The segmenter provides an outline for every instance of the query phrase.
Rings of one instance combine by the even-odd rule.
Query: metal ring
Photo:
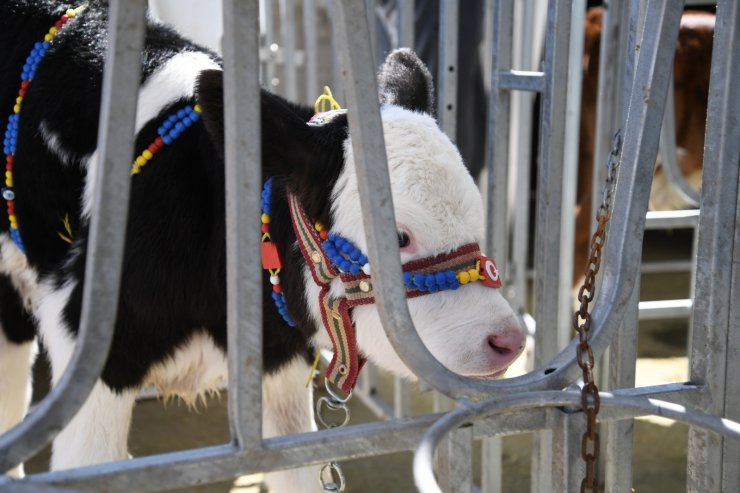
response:
[[[331,462],[326,464],[321,468],[319,478],[320,483],[323,489],[323,491],[337,493],[341,493],[345,490],[346,484],[344,475],[339,465],[335,462]],[[324,474],[328,467],[331,477],[331,482],[324,482]],[[334,481],[334,473],[336,473],[338,483]]]
[[[326,390],[333,399],[338,402],[345,403],[351,399],[352,395],[352,390],[345,396],[347,397],[342,397],[340,391],[333,388],[332,384],[329,379],[324,379],[325,385]]]
[[[327,429],[345,426],[350,422],[350,411],[344,402],[333,401],[330,397],[323,397],[319,398],[316,404],[316,419],[323,427]],[[344,417],[341,424],[337,424],[329,423],[324,417],[323,415],[324,403],[328,409],[332,411],[343,411]]]

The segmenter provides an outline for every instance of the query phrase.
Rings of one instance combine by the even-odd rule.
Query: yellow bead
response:
[[[15,106],[14,104],[14,113],[16,113],[16,114],[20,112],[21,106],[20,104],[16,104]]]
[[[44,40],[48,42],[50,42],[51,41],[53,37],[52,35],[47,33],[44,37]]]
[[[55,26],[52,26],[49,31],[49,34],[53,36],[57,34],[58,30]]]
[[[458,281],[463,285],[466,284],[470,281],[470,276],[467,271],[462,271],[457,274]]]
[[[77,13],[76,10],[72,9],[68,9],[66,12],[66,15],[70,18],[75,17],[76,13]]]
[[[9,187],[13,187],[14,185],[13,179],[12,175],[10,176],[6,176],[6,185]]]
[[[202,109],[200,105],[199,104],[195,104],[193,108],[194,111],[198,113],[201,113],[202,111]]]
[[[17,104],[21,104],[23,100],[23,97],[20,96],[16,98],[16,102]]]
[[[140,156],[136,158],[135,163],[139,166],[144,166],[146,163],[146,159],[143,158],[143,156]]]
[[[320,232],[324,230],[324,226],[319,222],[316,222],[315,225],[315,230]]]
[[[479,272],[478,271],[474,269],[470,269],[468,272],[468,273],[470,277],[470,281],[473,282],[478,281],[480,278]]]
[[[264,213],[261,216],[261,220],[262,224],[269,224],[270,222],[270,217],[268,214]]]
[[[147,149],[142,152],[142,156],[147,160],[150,160],[153,156],[153,154]]]

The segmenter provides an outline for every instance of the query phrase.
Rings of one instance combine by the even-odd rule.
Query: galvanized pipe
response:
[[[260,227],[261,154],[260,139],[253,137],[260,135],[260,114],[259,59],[258,55],[259,41],[258,21],[259,5],[257,0],[226,0],[224,4],[224,109],[226,221],[226,263],[229,384],[229,412],[232,440],[241,447],[256,448],[262,444],[262,388],[262,338],[262,278],[260,258],[253,253],[260,250],[260,237],[254,234]]]
[[[136,104],[131,104],[137,97],[140,78],[140,56],[144,34],[144,15],[146,2],[142,0],[112,0],[110,5],[109,40],[103,77],[103,88],[98,138],[99,146],[97,168],[89,232],[80,326],[74,353],[65,372],[53,390],[25,420],[0,437],[0,471],[5,471],[34,455],[50,442],[73,417],[85,401],[103,369],[114,331],[125,236],[130,184],[130,164],[133,151]]]

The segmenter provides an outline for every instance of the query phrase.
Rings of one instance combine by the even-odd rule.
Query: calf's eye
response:
[[[410,243],[410,238],[408,234],[404,231],[399,231],[397,232],[398,242],[399,248],[403,248],[407,247]]]

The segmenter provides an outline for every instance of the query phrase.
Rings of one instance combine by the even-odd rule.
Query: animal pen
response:
[[[416,333],[405,302],[399,256],[381,254],[397,247],[387,167],[367,165],[385,161],[375,79],[375,35],[372,2],[330,0],[336,80],[332,83],[346,102],[358,175],[368,243],[380,312],[388,337],[405,363],[427,387],[436,389],[435,414],[408,417],[408,387],[397,380],[394,403],[377,398],[375,370],[367,368],[356,393],[384,421],[333,428],[308,434],[262,439],[262,311],[258,237],[260,188],[259,119],[240,116],[259,114],[259,72],[268,85],[280,68],[285,96],[297,100],[298,74],[305,69],[306,97],[318,94],[316,8],[314,0],[303,0],[303,51],[297,57],[296,29],[283,29],[278,54],[270,1],[223,0],[223,37],[226,161],[229,372],[228,403],[231,440],[225,444],[66,471],[31,475],[22,480],[0,477],[0,492],[47,491],[158,491],[232,478],[239,475],[416,449],[413,472],[419,491],[501,491],[501,436],[534,431],[532,491],[583,491],[581,482],[598,455],[606,492],[631,491],[633,418],[653,413],[690,424],[686,490],[694,492],[738,491],[740,484],[740,342],[740,85],[740,4],[733,0],[718,0],[701,197],[685,187],[672,157],[670,117],[661,126],[669,93],[675,44],[684,1],[670,0],[610,2],[603,29],[594,190],[602,190],[608,155],[621,138],[621,151],[611,159],[615,188],[596,195],[595,211],[603,198],[612,210],[586,345],[571,337],[573,204],[582,38],[574,27],[583,23],[584,1],[490,1],[486,12],[490,35],[486,48],[490,86],[484,190],[487,196],[486,251],[497,260],[508,289],[507,297],[533,330],[535,370],[523,376],[496,381],[473,380],[452,373],[433,358]],[[103,367],[112,336],[128,201],[134,122],[146,0],[111,0],[110,45],[106,64],[99,136],[101,167],[94,202],[79,344],[63,379],[23,422],[0,437],[0,470],[5,471],[34,455],[69,421],[88,395]],[[696,228],[693,299],[657,304],[638,300],[642,241],[645,228]],[[635,388],[637,320],[667,315],[691,317],[689,381]],[[440,9],[438,121],[448,135],[455,136],[459,1],[441,0]],[[676,185],[701,206],[695,211],[646,214],[652,172],[659,146]],[[527,288],[529,167],[510,164],[529,161],[534,93],[540,98],[532,299]],[[602,360],[598,386],[610,389],[599,394],[581,381],[576,347]],[[413,0],[399,4],[398,44],[414,44]],[[473,485],[472,452],[474,439],[482,439],[484,468],[479,486]],[[282,28],[295,24],[295,4],[284,0],[279,6]],[[591,427],[587,431],[587,415],[601,422],[601,450]],[[341,482],[334,464],[325,491],[339,491]],[[518,33],[543,32],[542,44]]]

